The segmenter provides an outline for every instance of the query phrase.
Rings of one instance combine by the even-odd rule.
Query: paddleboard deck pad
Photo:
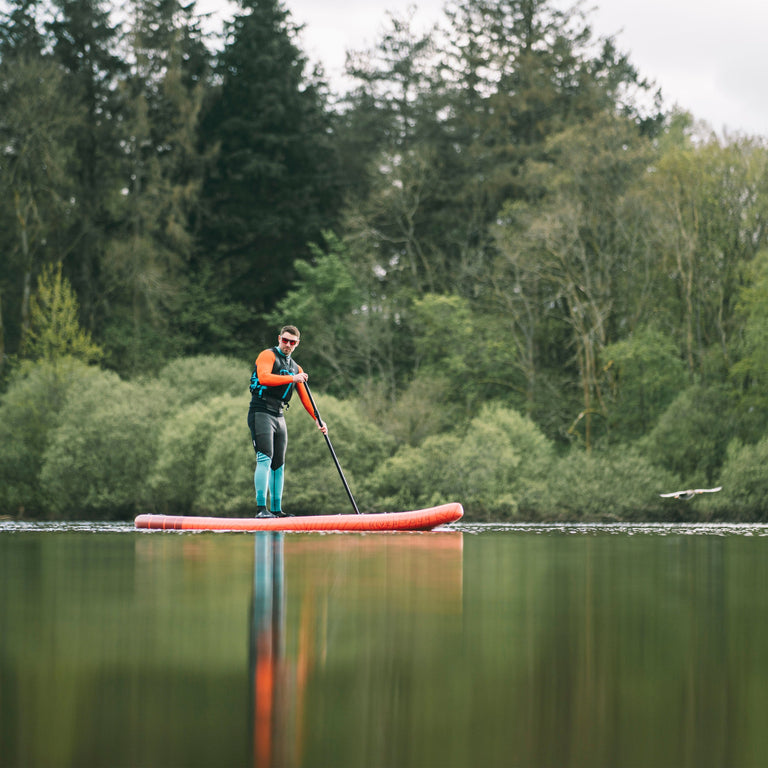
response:
[[[463,515],[463,506],[457,502],[415,511],[384,513],[323,515],[270,518],[237,518],[143,514],[135,517],[135,527],[141,529],[164,530],[243,531],[424,531],[459,520]]]

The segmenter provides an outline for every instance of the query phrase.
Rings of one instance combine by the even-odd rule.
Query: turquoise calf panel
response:
[[[284,482],[284,465],[275,470],[270,470],[269,481],[270,511],[281,511],[281,504]]]
[[[256,500],[257,506],[266,506],[267,492],[270,479],[270,471],[271,458],[260,452],[257,452],[257,465],[254,474],[254,484],[256,495]]]

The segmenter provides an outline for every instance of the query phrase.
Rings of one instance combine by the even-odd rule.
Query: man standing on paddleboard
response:
[[[247,419],[257,460],[254,478],[257,508],[256,518],[285,517],[289,515],[281,510],[284,480],[284,465],[287,442],[287,432],[284,414],[295,388],[308,413],[317,421],[312,404],[305,386],[308,376],[291,357],[300,341],[300,332],[295,326],[285,325],[279,332],[277,346],[262,351],[257,357],[250,383],[251,400]],[[326,424],[317,423],[323,434],[327,434]],[[269,510],[267,506],[267,496],[269,496]]]

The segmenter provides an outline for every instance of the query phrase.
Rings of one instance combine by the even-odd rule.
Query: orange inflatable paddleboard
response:
[[[135,517],[135,527],[140,529],[169,530],[246,531],[422,531],[458,521],[463,515],[463,506],[457,502],[415,511],[384,513],[304,516],[273,518],[237,518],[143,514]]]

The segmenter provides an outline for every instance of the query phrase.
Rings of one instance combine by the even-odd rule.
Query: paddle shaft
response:
[[[347,482],[328,435],[324,433],[324,437],[329,449],[336,467],[348,496],[356,513],[360,514],[359,510]],[[315,402],[307,383],[303,382],[313,409],[318,425],[322,427],[324,424],[321,418]]]

